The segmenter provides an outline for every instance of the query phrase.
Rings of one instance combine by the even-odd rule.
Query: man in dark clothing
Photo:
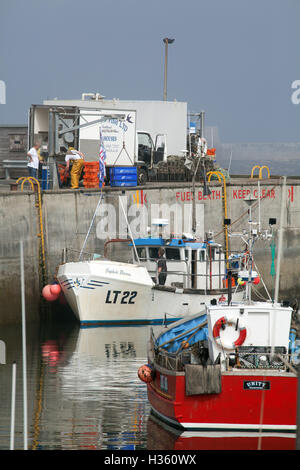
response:
[[[157,264],[158,268],[158,284],[161,285],[165,285],[166,280],[167,276],[167,265],[166,260],[163,255],[164,255],[165,251],[161,246],[158,251],[158,256],[159,256]]]

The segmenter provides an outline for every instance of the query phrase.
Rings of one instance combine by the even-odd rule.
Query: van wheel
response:
[[[138,169],[138,184],[141,185],[145,184],[146,183],[148,179],[147,176],[147,172],[143,169]]]

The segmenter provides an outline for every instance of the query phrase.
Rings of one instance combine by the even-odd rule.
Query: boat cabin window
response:
[[[165,251],[166,255],[166,259],[171,260],[180,260],[180,250],[177,248],[166,248]]]
[[[149,258],[152,259],[157,259],[158,257],[158,247],[149,247]]]
[[[137,250],[138,256],[140,260],[145,261],[147,258],[146,247],[138,247]]]

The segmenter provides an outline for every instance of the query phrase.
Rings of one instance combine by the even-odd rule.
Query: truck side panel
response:
[[[135,162],[136,136],[136,112],[129,110],[108,110],[103,111],[91,110],[80,110],[80,125],[85,126],[80,128],[79,141],[79,148],[85,155],[87,161],[94,161],[99,158],[100,136],[100,127],[102,132],[104,146],[106,151],[106,166],[133,166]]]

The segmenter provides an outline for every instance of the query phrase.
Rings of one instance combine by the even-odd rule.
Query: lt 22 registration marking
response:
[[[105,303],[110,304],[114,304],[118,303],[123,304],[134,304],[135,302],[134,298],[135,299],[137,295],[137,291],[126,291],[108,290],[107,293]]]

